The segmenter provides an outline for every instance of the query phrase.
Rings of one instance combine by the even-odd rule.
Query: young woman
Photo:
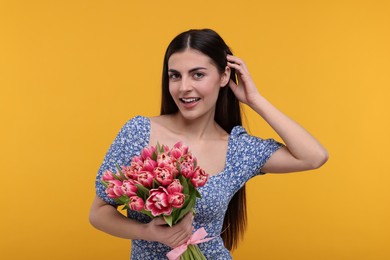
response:
[[[161,115],[150,118],[138,116],[128,121],[121,130],[107,153],[96,179],[97,195],[93,202],[90,214],[90,221],[96,228],[112,235],[132,240],[132,259],[165,259],[167,253],[173,248],[185,243],[191,235],[193,226],[197,229],[203,226],[213,239],[198,245],[207,259],[231,259],[230,250],[235,248],[246,226],[245,183],[254,176],[266,173],[282,173],[308,170],[318,168],[327,161],[327,152],[319,142],[302,127],[277,109],[259,93],[244,62],[232,54],[229,48],[217,33],[209,29],[186,31],[175,37],[168,47],[164,58],[162,82],[162,98]],[[181,141],[189,147],[201,166],[210,176],[207,184],[199,189],[203,199],[198,200],[195,208],[197,217],[189,214],[173,227],[167,227],[162,219],[153,219],[134,211],[128,211],[128,217],[124,216],[117,211],[113,200],[106,196],[105,189],[99,182],[103,172],[108,169],[115,169],[116,164],[125,165],[147,145],[154,145],[158,142],[172,147],[177,141]],[[249,135],[241,125],[240,102],[246,104],[260,115],[280,136],[284,145],[272,139],[263,139]]]

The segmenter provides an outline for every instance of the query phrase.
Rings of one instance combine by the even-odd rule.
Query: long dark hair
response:
[[[166,51],[163,64],[162,83],[162,92],[161,115],[168,114],[172,114],[177,112],[178,108],[169,92],[168,61],[171,55],[177,52],[181,52],[189,48],[199,51],[211,58],[214,62],[220,73],[224,72],[227,65],[227,54],[233,54],[221,37],[214,31],[210,29],[202,29],[200,30],[190,30],[182,33],[175,37],[169,45]],[[230,202],[224,220],[222,238],[227,249],[231,250],[237,247],[239,239],[243,236],[247,221],[246,202],[246,198],[245,185],[233,196]],[[242,125],[241,112],[239,102],[230,88],[226,86],[220,89],[216,105],[215,116],[215,121],[229,134],[235,125]],[[230,78],[237,83],[236,78],[235,69],[231,70]]]

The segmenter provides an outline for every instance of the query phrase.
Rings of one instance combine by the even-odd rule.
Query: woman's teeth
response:
[[[181,98],[180,100],[185,103],[190,103],[195,102],[200,100],[200,98]]]

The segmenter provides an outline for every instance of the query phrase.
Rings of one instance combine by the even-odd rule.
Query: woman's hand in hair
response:
[[[240,59],[236,57],[227,55],[228,65],[231,69],[235,69],[238,77],[238,85],[231,81],[230,86],[238,100],[248,105],[264,119],[277,133],[282,139],[286,146],[275,152],[269,159],[262,168],[262,172],[273,173],[295,172],[300,171],[315,169],[323,165],[328,159],[328,155],[327,151],[310,133],[297,123],[275,107],[259,93],[255,85],[252,80],[245,63]]]
[[[230,79],[229,85],[235,95],[239,101],[250,106],[255,103],[258,98],[261,97],[259,92],[252,79],[245,63],[239,58],[231,55],[227,55],[227,59],[228,61],[227,65],[231,68],[236,70],[237,77],[238,81],[238,85],[231,80]]]

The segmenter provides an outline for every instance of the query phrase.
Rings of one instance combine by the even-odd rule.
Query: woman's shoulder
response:
[[[145,116],[139,115],[137,115],[129,119],[127,123],[137,124],[144,123],[150,120],[149,119],[149,118]]]
[[[176,124],[174,120],[172,119],[172,115],[157,115],[159,116],[155,116],[151,117],[148,119],[150,124],[153,129],[159,132],[159,131],[163,131],[174,132],[174,128],[171,126],[174,126]]]
[[[260,146],[267,145],[270,143],[275,143],[280,144],[272,138],[264,138],[250,134],[244,127],[239,125],[234,127],[231,132],[230,137],[234,142],[232,142],[238,145],[248,146]]]
[[[150,119],[147,117],[140,115],[138,115],[131,118],[126,122],[122,128],[122,131],[135,133],[139,133],[140,134],[144,132],[147,132],[150,127]]]
[[[171,115],[157,115],[159,116],[154,116],[147,118],[151,121],[150,122],[157,124],[161,124],[163,125],[167,123],[171,117]]]
[[[239,125],[233,127],[230,133],[230,137],[235,138],[239,138],[245,136],[249,136],[248,132],[246,130],[243,126]]]

